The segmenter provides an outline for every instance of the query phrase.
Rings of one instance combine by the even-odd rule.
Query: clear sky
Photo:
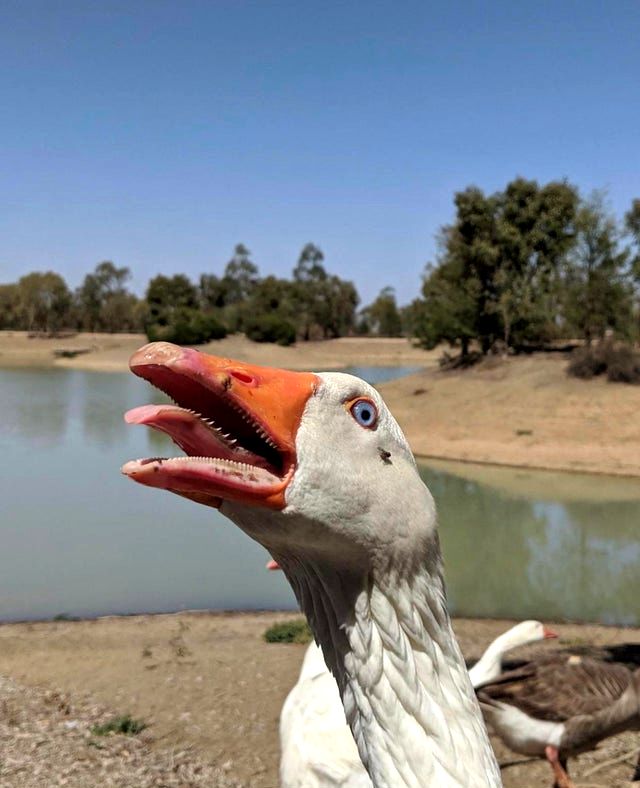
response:
[[[636,0],[592,1],[396,2],[245,2],[241,0],[2,0],[0,10],[0,281],[10,281],[31,270],[58,269],[73,287],[103,258],[131,268],[138,293],[155,273],[221,271],[237,241],[247,244],[262,272],[288,275],[304,242],[312,241],[324,249],[326,268],[355,281],[366,303],[386,284],[395,286],[401,303],[417,295],[424,263],[434,255],[437,227],[453,218],[452,193],[472,183],[492,192],[517,174],[543,181],[565,177],[586,191],[606,187],[613,210],[620,216],[640,192],[640,3]]]

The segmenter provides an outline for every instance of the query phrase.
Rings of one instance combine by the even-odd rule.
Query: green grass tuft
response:
[[[309,643],[312,639],[312,633],[305,619],[295,619],[297,620],[277,623],[268,628],[264,634],[264,639],[270,643],[293,643],[304,644]]]
[[[91,733],[96,736],[106,736],[112,734],[118,734],[131,736],[136,735],[145,729],[148,726],[143,721],[134,719],[129,715],[121,715],[113,718],[104,724],[92,726]]]

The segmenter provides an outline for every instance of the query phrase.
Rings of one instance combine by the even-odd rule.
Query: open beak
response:
[[[556,632],[545,626],[543,628],[543,635],[544,639],[551,639],[558,638],[558,634]]]
[[[127,462],[122,469],[123,473],[139,483],[168,490],[208,505],[219,506],[223,499],[280,509],[285,506],[285,492],[296,467],[296,433],[307,402],[316,389],[318,379],[314,374],[261,367],[214,356],[163,342],[145,345],[133,355],[130,361],[131,370],[168,395],[177,405],[146,405],[127,412],[124,419],[129,423],[143,424],[166,433],[187,455],[171,458],[149,458]]]

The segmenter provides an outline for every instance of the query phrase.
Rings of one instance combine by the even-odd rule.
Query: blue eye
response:
[[[370,429],[376,426],[378,415],[376,406],[371,400],[362,398],[355,401],[351,406],[350,410],[353,417],[362,427]]]

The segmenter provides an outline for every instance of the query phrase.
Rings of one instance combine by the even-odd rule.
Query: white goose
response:
[[[140,483],[169,490],[218,509],[270,552],[286,574],[338,684],[346,715],[362,760],[375,787],[424,786],[478,788],[500,786],[500,775],[474,692],[447,615],[434,501],[420,477],[407,441],[376,390],[359,379],[340,373],[296,373],[259,367],[210,356],[164,343],[154,343],[139,350],[130,361],[132,370],[171,396],[179,406],[145,406],[127,414],[127,420],[165,430],[190,457],[129,461],[122,472]]]
[[[306,651],[298,680],[286,698],[280,717],[280,788],[371,788],[371,782],[362,764],[352,735],[346,721],[336,682],[326,666],[320,648],[312,642]],[[473,686],[493,680],[500,675],[503,655],[509,650],[547,638],[558,637],[555,633],[538,621],[523,621],[498,636],[487,648],[481,657],[469,671]],[[280,568],[271,560],[267,566],[270,570]]]
[[[515,625],[496,638],[492,642],[483,653],[481,657],[468,671],[474,688],[494,680],[501,674],[503,656],[509,651],[519,646],[530,644],[546,639],[557,638],[557,634],[538,620],[526,620]]]

